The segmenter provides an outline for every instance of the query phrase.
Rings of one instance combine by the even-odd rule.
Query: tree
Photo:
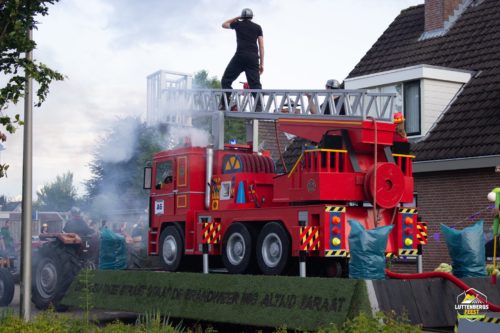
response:
[[[204,89],[202,88],[215,89],[221,89],[221,81],[215,76],[214,76],[210,78],[207,76],[209,75],[208,71],[204,70],[200,70],[194,75],[193,82],[193,87],[195,88],[199,88]]]
[[[246,141],[246,135],[245,122],[243,119],[225,118],[224,123],[224,141],[227,142],[232,139],[236,139],[237,142],[242,143]],[[221,83],[216,76],[209,78],[209,73],[205,70],[200,70],[194,75],[193,82],[193,88],[210,89],[221,89]],[[194,126],[209,131],[209,126],[206,120],[198,119],[193,122]]]
[[[40,191],[37,191],[37,199],[35,206],[37,209],[47,211],[68,211],[75,205],[78,199],[76,189],[73,184],[73,173],[69,172],[57,176],[54,182],[44,185]]]
[[[48,14],[48,6],[60,0],[0,0],[0,71],[6,78],[4,86],[0,86],[0,128],[5,128],[5,132],[0,131],[0,143],[7,140],[6,132],[13,134],[18,126],[23,124],[19,114],[10,117],[6,112],[8,105],[18,103],[20,99],[24,97],[25,90],[26,74],[40,85],[36,91],[37,99],[35,106],[39,107],[47,97],[50,83],[54,80],[63,80],[63,76],[56,71],[51,69],[41,62],[26,59],[25,55],[36,48],[36,42],[29,39],[27,32],[37,28],[36,16],[40,15],[44,16]],[[5,176],[8,165],[0,164],[0,178]]]
[[[101,138],[97,145],[93,160],[90,164],[92,178],[85,182],[87,206],[95,217],[105,217],[111,211],[129,209],[145,209],[148,205],[148,191],[143,189],[143,171],[147,163],[152,160],[153,154],[161,150],[164,140],[160,128],[148,126],[137,118],[124,118],[116,121],[107,135]]]

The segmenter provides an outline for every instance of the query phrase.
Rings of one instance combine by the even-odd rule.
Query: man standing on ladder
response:
[[[226,29],[233,29],[236,31],[237,43],[237,49],[235,54],[228,65],[222,77],[221,84],[223,89],[232,89],[232,83],[244,70],[250,89],[263,89],[259,79],[264,70],[264,48],[263,35],[261,26],[251,21],[253,17],[252,9],[246,8],[242,10],[241,16],[230,19],[223,23],[222,27]],[[262,111],[261,101],[259,100],[256,107],[256,111]],[[224,100],[221,100],[220,110],[226,108]],[[229,99],[230,93],[225,93],[228,98],[227,103],[230,103]]]

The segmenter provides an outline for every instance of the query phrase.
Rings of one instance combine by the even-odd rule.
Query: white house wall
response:
[[[423,79],[421,82],[421,89],[422,135],[426,135],[440,116],[447,108],[449,104],[453,101],[463,85],[462,83],[427,79]]]

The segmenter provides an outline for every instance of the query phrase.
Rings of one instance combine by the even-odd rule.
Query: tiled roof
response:
[[[348,78],[421,64],[432,65],[473,71],[477,74],[465,85],[464,89],[424,140],[413,145],[412,149],[418,160],[436,160],[500,154],[500,0],[486,0],[468,8],[444,36],[420,41],[418,40],[424,29],[424,5],[411,7],[403,11],[394,21],[350,73]]]

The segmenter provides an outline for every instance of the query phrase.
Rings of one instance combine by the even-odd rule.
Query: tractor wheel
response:
[[[66,292],[81,268],[81,264],[77,255],[76,248],[72,245],[65,245],[57,241],[53,241],[44,245],[38,252],[36,262],[33,269],[32,292],[32,301],[39,310],[47,309],[50,305],[57,306],[64,296]]]
[[[160,242],[160,254],[162,266],[168,271],[177,271],[179,268],[184,255],[184,242],[180,232],[178,228],[174,225],[170,225],[164,229],[165,230],[161,233]]]
[[[272,222],[265,225],[259,234],[257,242],[257,262],[262,273],[266,275],[279,275],[284,271],[288,263],[290,254],[290,239],[286,231],[282,226],[282,225],[276,222]]]
[[[222,260],[225,267],[230,273],[237,274],[242,274],[248,272],[252,267],[252,241],[253,243],[252,230],[242,223],[234,223],[229,228],[225,234],[223,241]]]
[[[14,294],[15,285],[13,276],[9,270],[5,268],[0,268],[0,306],[8,306],[11,302],[13,298]]]

